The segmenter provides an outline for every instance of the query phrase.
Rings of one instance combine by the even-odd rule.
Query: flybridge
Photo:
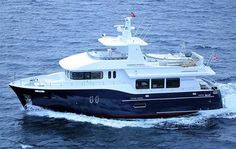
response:
[[[134,45],[147,46],[148,44],[144,41],[141,39],[137,37],[132,37],[132,33],[131,31],[136,28],[131,26],[131,21],[132,17],[126,17],[125,20],[125,25],[115,25],[115,26],[117,29],[117,31],[123,33],[119,36],[115,37],[109,36],[105,36],[101,38],[100,38],[97,40],[103,44],[103,45],[108,46],[123,46]]]
[[[131,67],[141,67],[153,69],[152,68],[160,69],[166,68],[166,71],[171,70],[180,70],[178,71],[189,69],[187,68],[195,67],[195,69],[200,69],[197,67],[204,67],[203,71],[198,71],[202,73],[196,73],[196,75],[213,75],[213,73],[208,71],[208,67],[204,65],[204,61],[203,57],[198,54],[194,52],[188,53],[163,54],[147,53],[144,54],[141,49],[141,46],[149,45],[144,41],[137,37],[132,37],[132,30],[136,28],[131,26],[131,21],[133,17],[126,17],[124,25],[114,25],[121,34],[117,36],[104,36],[97,40],[107,47],[104,49],[94,49],[87,52],[74,55],[63,59],[59,62],[62,68],[66,70],[76,71],[81,70],[106,69],[114,68],[121,69],[126,69],[126,66]],[[190,75],[195,75],[192,71]],[[106,61],[109,60],[109,63]],[[116,64],[119,63],[119,65]]]

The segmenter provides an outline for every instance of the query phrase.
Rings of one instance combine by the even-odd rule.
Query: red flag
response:
[[[215,53],[214,54],[212,57],[212,58],[214,61],[218,61],[219,59],[218,55]]]
[[[132,17],[136,17],[135,13],[133,12],[131,12],[130,16]]]

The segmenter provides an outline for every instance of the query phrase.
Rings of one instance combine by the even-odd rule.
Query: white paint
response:
[[[36,93],[45,93],[45,91],[43,90],[35,90]]]

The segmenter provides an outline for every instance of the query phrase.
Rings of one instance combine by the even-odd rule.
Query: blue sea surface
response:
[[[236,1],[230,0],[183,0],[179,1],[167,0],[140,0],[134,1],[112,0],[98,0],[94,1],[80,0],[0,0],[0,7],[0,132],[0,148],[127,148],[161,148],[165,149],[202,148],[206,149],[221,148],[236,148]],[[218,56],[219,60],[210,64],[217,74],[212,79],[216,80],[222,92],[225,108],[218,110],[200,112],[196,116],[161,119],[116,120],[91,117],[69,113],[56,112],[32,106],[28,111],[24,110],[15,94],[8,86],[10,82],[16,79],[42,74],[47,74],[62,71],[58,63],[60,59],[70,55],[85,51],[92,48],[102,47],[97,40],[103,33],[110,35],[117,35],[116,29],[112,25],[122,24],[125,16],[129,15],[132,10],[137,15],[133,20],[133,25],[137,27],[133,34],[142,38],[150,44],[142,50],[146,53],[152,52],[157,53],[176,52],[180,50],[189,51],[194,51],[204,56],[208,60],[214,51]],[[184,49],[180,48],[183,43],[186,45]]]

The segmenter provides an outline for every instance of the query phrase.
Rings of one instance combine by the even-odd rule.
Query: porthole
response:
[[[113,71],[113,78],[116,78],[116,71]]]
[[[109,71],[108,74],[108,78],[111,79],[111,71]]]

